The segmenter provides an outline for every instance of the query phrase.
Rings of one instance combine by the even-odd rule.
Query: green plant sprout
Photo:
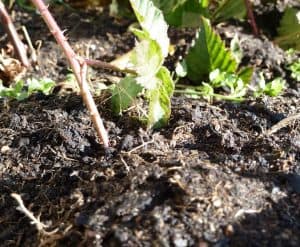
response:
[[[45,78],[38,80],[34,78],[26,79],[26,83],[22,80],[17,81],[15,84],[10,86],[11,87],[6,87],[2,85],[2,82],[0,82],[0,98],[6,98],[19,100],[23,100],[27,98],[33,94],[37,92],[41,92],[46,95],[49,95],[52,91],[55,85],[55,82],[50,79],[46,78]]]
[[[245,83],[241,77],[233,73],[221,72],[218,68],[210,73],[209,78],[209,82],[202,82],[202,85],[198,86],[191,86],[187,85],[177,84],[176,87],[175,93],[183,94],[191,98],[198,98],[202,97],[207,100],[211,102],[215,98],[218,100],[227,100],[239,102],[245,100],[245,96],[251,96],[255,98],[265,95],[273,97],[278,96],[284,90],[286,85],[286,81],[281,78],[276,78],[266,84],[265,79],[262,73],[260,75],[260,79],[256,88],[248,84],[250,83]],[[219,89],[223,89],[228,94],[222,94],[215,92],[221,90]]]
[[[298,58],[298,60],[293,62],[290,66],[289,64],[289,67],[288,67],[291,72],[291,77],[293,78],[298,82],[300,82],[300,58]]]
[[[174,88],[174,83],[171,77],[169,70],[163,66],[164,60],[168,54],[169,44],[169,39],[167,33],[168,26],[161,11],[153,5],[152,1],[146,0],[130,0],[130,2],[141,28],[141,29],[131,28],[132,32],[136,35],[139,40],[134,48],[126,57],[126,61],[121,61],[131,70],[135,71],[135,75],[128,75],[115,86],[112,92],[112,106],[115,113],[120,114],[131,106],[137,97],[141,94],[145,97],[148,102],[148,112],[146,116],[142,116],[146,121],[149,128],[153,127],[157,128],[166,124],[171,113],[171,98]]]
[[[184,77],[186,76],[198,86],[185,86],[186,90],[183,89],[183,85],[176,85],[176,93],[183,92],[185,95],[187,90],[190,95],[200,95],[210,101],[214,98],[219,99],[238,101],[243,100],[247,93],[248,87],[252,77],[253,68],[249,67],[245,67],[238,70],[238,67],[243,55],[239,43],[238,37],[236,36],[232,39],[230,49],[226,48],[224,43],[219,36],[212,28],[208,19],[202,17],[202,21],[195,40],[187,55],[182,62],[177,64],[176,71],[178,77]],[[225,94],[221,94],[223,90]]]
[[[214,97],[219,100],[224,99],[222,100],[240,101],[244,100],[244,96],[246,95],[248,83],[246,83],[237,75],[233,73],[225,72],[221,72],[218,68],[209,74],[209,82],[202,82],[200,86],[190,86],[177,84],[175,88],[180,88],[180,90],[176,89],[175,92],[178,93],[182,93],[193,97],[194,99],[197,94],[198,97],[201,96],[207,100],[212,101]],[[228,94],[220,94],[215,91],[220,91],[220,88]]]
[[[285,89],[286,83],[287,82],[283,79],[278,77],[271,81],[267,83],[266,82],[264,77],[262,73],[260,73],[260,78],[258,84],[259,85],[255,88],[252,88],[254,97],[258,97],[264,94],[273,97],[277,96]]]

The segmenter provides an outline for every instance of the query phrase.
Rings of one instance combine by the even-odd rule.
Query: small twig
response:
[[[129,69],[125,68],[125,69],[118,68],[118,67],[106,62],[100,61],[99,60],[87,59],[86,57],[85,61],[88,65],[92,67],[106,69],[115,71],[119,72],[132,74],[135,75],[137,74],[136,71]]]
[[[122,156],[121,154],[120,159],[124,165],[127,172],[131,171],[130,170],[130,169],[127,163]]]
[[[37,53],[33,46],[29,35],[25,26],[22,26],[22,30],[24,34],[26,40],[30,50],[32,62],[35,64],[37,64]]]
[[[31,212],[25,207],[22,199],[21,196],[15,193],[12,193],[11,196],[18,202],[19,206],[16,208],[23,213],[31,220],[31,224],[35,224],[38,231],[40,232],[44,230],[45,228],[49,227],[40,221],[40,219],[35,217],[32,212]]]
[[[246,6],[248,18],[250,22],[250,24],[252,28],[253,33],[256,37],[257,35],[258,37],[259,33],[256,23],[255,18],[254,16],[251,2],[248,0],[244,0]]]
[[[109,145],[108,135],[102,121],[94,100],[90,91],[88,85],[86,81],[86,68],[87,64],[84,59],[77,56],[74,51],[71,47],[58,25],[49,11],[47,7],[42,0],[30,0],[37,8],[48,27],[52,34],[55,38],[57,42],[61,47],[66,56],[75,76],[81,91],[82,98],[86,105],[89,111],[96,130],[99,136],[102,140],[104,146],[106,149]]]
[[[300,113],[299,113],[292,115],[280,121],[276,124],[274,125],[268,130],[266,132],[267,135],[270,135],[276,132],[282,128],[286,127],[289,123],[295,120],[300,119]]]
[[[5,7],[2,1],[0,0],[0,21],[6,32],[13,46],[17,57],[23,65],[23,66],[28,67],[30,66],[25,47],[21,40],[20,39],[16,30],[8,13],[7,12]]]
[[[126,152],[121,152],[129,155],[133,152],[136,151],[137,151],[137,150],[142,148],[148,145],[149,144],[154,143],[154,139],[151,140],[146,142],[143,142],[141,145],[137,146]]]
[[[245,214],[257,214],[261,212],[263,210],[261,209],[257,209],[259,210],[253,209],[240,209],[234,216],[234,218],[238,218],[244,215]]]

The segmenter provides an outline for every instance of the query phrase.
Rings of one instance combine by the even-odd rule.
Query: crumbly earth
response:
[[[175,96],[172,101],[172,114],[169,125],[158,131],[145,130],[140,123],[126,115],[116,118],[110,110],[108,100],[101,96],[96,98],[99,110],[109,132],[111,148],[106,151],[98,142],[88,114],[80,97],[76,93],[62,94],[58,92],[49,96],[37,94],[24,101],[1,101],[0,109],[0,246],[200,246],[300,246],[300,137],[300,86],[290,78],[286,68],[287,61],[283,52],[265,37],[254,38],[246,28],[227,24],[217,29],[226,39],[235,29],[240,35],[244,52],[244,63],[255,65],[258,73],[262,70],[273,76],[282,76],[288,80],[288,89],[281,96],[274,98],[265,97],[240,103],[222,102],[209,103],[200,99],[189,99],[182,96]],[[105,12],[101,15],[72,12],[55,12],[63,29],[68,29],[68,37],[76,51],[94,58],[108,61],[129,50],[134,44],[134,37],[126,30],[130,22],[110,18]],[[43,40],[38,56],[38,67],[26,76],[44,76],[63,81],[68,72],[65,59],[37,14],[17,11],[15,15],[15,23],[26,25],[32,41]],[[18,203],[11,197],[11,193],[19,194],[28,210],[46,226],[43,231],[38,231],[29,218],[17,209]],[[176,55],[183,54],[193,32],[192,30],[178,31],[171,29],[172,42],[182,44]],[[96,80],[108,81],[113,73],[98,71],[93,74]],[[167,63],[171,68],[174,64],[174,59],[168,59]],[[280,122],[293,116],[292,121]]]

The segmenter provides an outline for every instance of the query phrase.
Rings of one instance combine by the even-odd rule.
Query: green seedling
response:
[[[262,73],[260,75],[260,79],[258,83],[258,87],[254,88],[253,91],[254,91],[253,93],[254,97],[258,97],[264,94],[273,97],[277,96],[285,89],[286,81],[283,79],[278,77],[271,81],[267,83],[266,82],[264,77]]]
[[[300,57],[298,60],[294,62],[290,65],[289,65],[288,69],[289,68],[291,72],[291,77],[295,79],[298,82],[300,82]]]
[[[237,75],[233,73],[225,72],[221,72],[218,68],[210,73],[209,78],[209,82],[202,82],[200,86],[177,85],[177,88],[185,88],[182,90],[175,90],[175,92],[184,94],[190,96],[188,97],[196,98],[200,96],[212,102],[213,98],[226,100],[237,101],[242,101],[247,92],[247,88],[248,82],[245,83],[242,78]],[[217,93],[222,89],[226,94]]]
[[[17,81],[14,85],[12,85],[9,87],[4,87],[1,82],[0,85],[0,98],[6,98],[10,99],[23,100],[27,98],[33,94],[37,92],[41,92],[46,95],[50,94],[56,83],[51,80],[52,79],[45,78],[38,80],[34,78],[30,79],[27,79],[26,83],[22,80]]]
[[[146,116],[141,116],[141,119],[146,119],[148,127],[160,127],[166,124],[169,118],[171,111],[171,98],[174,88],[174,83],[171,77],[169,70],[163,66],[164,60],[168,54],[169,46],[169,39],[167,33],[168,27],[164,19],[162,12],[149,0],[129,0],[140,25],[141,29],[131,28],[132,32],[137,36],[138,41],[134,49],[125,57],[126,61],[123,60],[122,63],[127,65],[127,69],[134,70],[135,74],[128,75],[115,86],[112,92],[112,105],[115,113],[120,114],[131,106],[141,94],[148,101],[148,111]]]
[[[239,70],[238,67],[243,55],[240,47],[238,37],[236,36],[232,39],[230,49],[226,48],[224,43],[216,32],[212,28],[208,19],[202,17],[202,23],[196,37],[194,44],[189,51],[188,54],[182,63],[177,64],[176,71],[178,77],[182,77],[186,76],[198,86],[194,87],[186,86],[189,94],[195,97],[200,95],[210,101],[214,98],[237,101],[243,100],[247,93],[248,85],[252,78],[253,68],[249,67],[245,67]],[[182,93],[186,93],[183,89]],[[194,96],[192,92],[196,92]],[[207,77],[209,80],[207,83]],[[177,89],[176,92],[180,92]]]

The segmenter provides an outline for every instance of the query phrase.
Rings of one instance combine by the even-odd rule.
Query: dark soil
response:
[[[178,96],[173,98],[171,119],[168,126],[158,131],[147,131],[137,122],[126,115],[118,118],[112,116],[107,99],[96,98],[100,113],[109,132],[111,144],[110,150],[104,150],[98,142],[88,114],[79,96],[75,93],[67,94],[56,93],[49,96],[37,94],[22,102],[10,101],[0,103],[0,246],[200,246],[300,246],[300,118],[290,121],[272,133],[268,131],[283,119],[300,113],[300,85],[290,79],[286,69],[286,60],[284,52],[263,36],[255,39],[247,29],[232,25],[218,26],[218,30],[226,39],[236,30],[241,36],[245,63],[255,65],[257,72],[263,71],[271,77],[282,76],[288,80],[289,87],[282,96],[274,98],[265,97],[257,100],[240,103],[224,102],[209,103],[204,100],[193,100]],[[85,55],[88,48],[90,57],[109,61],[129,50],[134,44],[134,37],[126,30],[130,22],[112,19],[105,13],[96,16],[90,13],[58,12],[55,13],[62,28],[67,30],[68,37],[77,52]],[[42,40],[42,46],[38,57],[39,67],[26,76],[46,76],[61,82],[68,73],[66,61],[38,15],[18,11],[15,16],[16,23],[26,25],[32,41]],[[48,227],[45,232],[38,232],[27,216],[16,209],[18,205],[10,193],[20,194],[26,207]],[[193,31],[186,30],[179,32],[172,30],[172,42],[182,43],[179,53],[183,53]],[[98,80],[108,81],[113,73],[98,70],[93,76]],[[169,59],[168,63],[173,67],[174,59]],[[1,44],[8,42],[4,37]]]

